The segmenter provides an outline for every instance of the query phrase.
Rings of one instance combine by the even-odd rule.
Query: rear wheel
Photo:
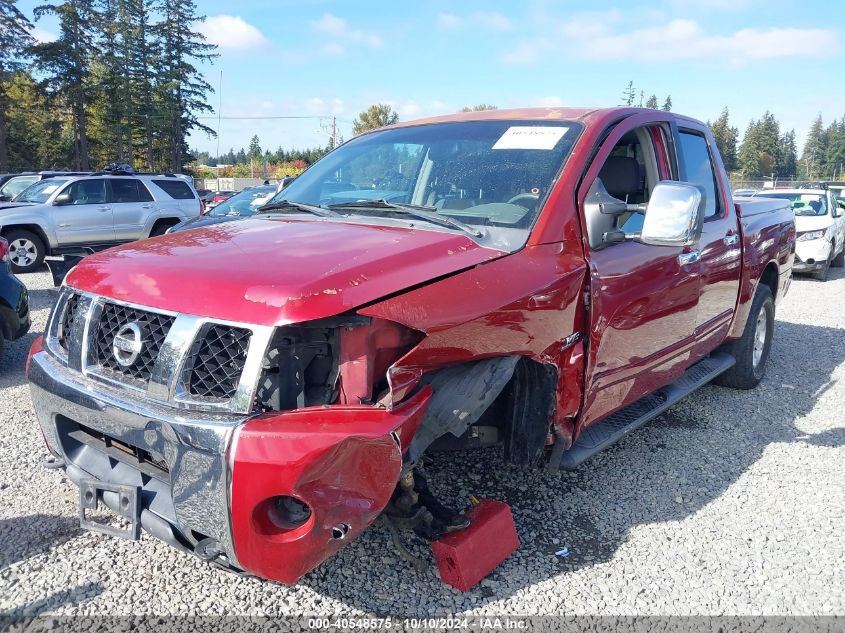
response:
[[[736,363],[732,368],[718,376],[714,381],[718,385],[745,390],[755,388],[765,375],[766,366],[771,346],[774,324],[775,307],[772,292],[768,286],[760,285],[757,289],[742,337],[738,340],[727,345],[725,349],[735,357]]]
[[[24,273],[37,270],[43,262],[46,253],[43,241],[33,232],[26,230],[13,230],[4,235],[9,244],[9,256],[12,270],[16,273]]]

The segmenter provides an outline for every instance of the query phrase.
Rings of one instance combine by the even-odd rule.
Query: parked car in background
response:
[[[202,215],[181,222],[168,229],[168,233],[231,221],[252,215],[276,193],[276,185],[263,185],[248,188],[230,197],[213,208],[208,210]]]
[[[206,206],[209,210],[227,199],[237,193],[233,191],[215,191],[209,198],[206,203]]]
[[[752,196],[759,190],[755,189],[738,189],[733,192],[733,197],[747,197]]]
[[[4,238],[0,238],[0,355],[2,353],[5,342],[17,339],[25,335],[31,326],[28,295],[25,285],[12,273],[10,263],[9,244]]]
[[[794,211],[797,235],[796,244],[796,254],[793,270],[798,273],[809,273],[818,280],[825,280],[830,266],[837,267],[845,267],[845,201],[836,197],[834,189],[805,189],[801,188],[767,191],[756,194],[754,198],[780,198],[789,200]]]
[[[64,176],[38,181],[16,197],[13,202],[0,206],[1,235],[9,241],[11,268],[18,273],[29,272],[40,267],[46,255],[59,255],[84,249],[99,250],[110,246],[164,233],[173,225],[201,213],[200,202],[191,184],[182,178],[167,174],[138,174],[132,175],[101,172],[84,176]]]
[[[24,173],[12,175],[0,186],[0,203],[6,203],[14,200],[14,198],[33,184],[48,178],[84,175],[91,172],[71,172],[49,171],[44,171],[35,173]]]
[[[120,535],[137,539],[141,529],[217,565],[291,584],[360,535],[381,513],[431,539],[466,528],[471,520],[444,507],[426,483],[422,460],[441,438],[456,447],[502,446],[486,453],[485,469],[503,468],[499,456],[523,470],[523,482],[533,484],[532,468],[574,468],[711,380],[736,389],[753,389],[764,377],[775,330],[775,308],[789,288],[795,236],[794,216],[786,200],[734,199],[709,126],[676,113],[644,108],[542,108],[461,113],[362,133],[316,162],[258,214],[238,222],[181,232],[91,255],[70,271],[45,333],[31,348],[28,371],[37,418],[52,459],[80,489],[81,526],[103,529],[89,514],[104,504],[127,521]],[[487,548],[483,530],[467,533],[464,551]],[[635,230],[624,230],[633,214],[644,217]]]

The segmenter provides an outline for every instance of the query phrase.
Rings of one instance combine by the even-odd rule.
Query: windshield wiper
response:
[[[308,212],[321,217],[335,217],[339,215],[332,210],[309,204],[285,200],[267,204],[258,208],[256,213],[265,213],[275,211],[295,210]]]
[[[385,209],[450,228],[456,228],[475,237],[483,237],[483,232],[469,225],[449,217],[438,214],[436,208],[410,204],[390,202],[383,199],[375,199],[332,204],[327,207],[331,210],[344,208],[372,210]]]

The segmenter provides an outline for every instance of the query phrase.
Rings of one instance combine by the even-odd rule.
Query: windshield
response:
[[[0,193],[6,198],[10,200],[12,199],[38,180],[38,176],[28,176],[26,177],[22,177],[12,178],[1,187],[0,188]]]
[[[759,194],[755,197],[780,198],[789,200],[796,216],[823,216],[827,214],[827,203],[824,195],[808,193],[794,193],[766,192],[768,193]]]
[[[18,195],[14,200],[16,202],[45,203],[53,193],[68,181],[64,179],[46,179],[33,184]]]
[[[217,205],[209,211],[208,216],[243,216],[252,215],[260,205],[275,193],[275,187],[258,187],[243,191],[229,198]]]
[[[272,203],[287,201],[329,208],[350,219],[363,215],[370,224],[378,219],[397,220],[430,230],[460,230],[442,222],[427,221],[421,214],[414,215],[396,205],[414,205],[441,218],[480,228],[483,243],[505,250],[515,250],[523,245],[547,195],[582,128],[580,124],[569,121],[476,121],[425,125],[384,130],[364,135],[340,147],[311,167],[272,199]]]

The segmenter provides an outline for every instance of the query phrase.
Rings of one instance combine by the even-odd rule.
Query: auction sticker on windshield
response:
[[[501,136],[493,146],[493,150],[506,149],[519,149],[552,150],[560,139],[565,135],[569,128],[564,126],[512,126]]]

